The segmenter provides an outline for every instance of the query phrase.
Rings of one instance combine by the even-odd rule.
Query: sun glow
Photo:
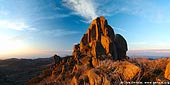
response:
[[[0,54],[8,54],[20,52],[24,50],[26,46],[23,41],[19,40],[15,40],[9,39],[5,37],[0,37]]]

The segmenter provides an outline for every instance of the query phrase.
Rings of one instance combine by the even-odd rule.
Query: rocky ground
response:
[[[90,59],[85,60],[82,58],[78,64],[72,61],[72,59],[68,60],[66,64],[58,64],[53,67],[53,68],[42,71],[41,74],[33,78],[27,82],[26,83],[27,85],[34,84],[47,85],[45,84],[54,85],[95,85],[93,84],[102,85],[109,85],[120,84],[120,83],[129,81],[130,82],[166,82],[170,81],[170,77],[169,79],[170,74],[169,70],[170,70],[167,64],[169,63],[170,65],[170,58],[163,58],[154,60],[150,60],[145,58],[138,58],[130,59],[126,61],[118,61],[120,60],[114,61],[109,59],[103,60],[99,60],[91,62]]]

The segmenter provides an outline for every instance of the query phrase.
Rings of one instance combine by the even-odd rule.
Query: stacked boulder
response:
[[[127,43],[125,39],[119,34],[115,34],[114,31],[110,25],[108,24],[106,19],[102,16],[100,17],[98,17],[94,20],[93,20],[85,34],[83,36],[80,42],[80,44],[76,44],[74,47],[74,49],[72,55],[75,56],[79,57],[80,55],[84,55],[88,56],[97,57],[105,56],[105,58],[112,58],[114,60],[119,60],[126,59],[126,51],[128,50],[127,45]]]

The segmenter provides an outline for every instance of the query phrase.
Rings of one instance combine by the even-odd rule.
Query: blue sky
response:
[[[130,55],[135,55],[140,54],[147,55],[154,55],[161,54],[163,56],[170,56],[170,37],[169,39],[170,33],[170,1],[168,0],[115,0],[69,0],[0,0],[0,58],[18,57],[21,58],[49,57],[56,53],[62,56],[71,53],[73,45],[79,42],[82,36],[86,31],[89,25],[91,20],[96,18],[98,16],[103,16],[107,19],[109,24],[113,27],[114,31],[123,35],[127,41],[129,50],[128,53]],[[149,54],[147,50],[153,51]]]

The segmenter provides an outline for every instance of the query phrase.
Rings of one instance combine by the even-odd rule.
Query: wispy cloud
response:
[[[57,11],[64,10],[60,7],[54,6],[56,7],[52,8]]]
[[[118,31],[127,33],[127,29],[126,31],[125,29],[112,26],[114,30],[115,29],[118,30]]]
[[[56,54],[60,56],[60,57],[64,57],[68,55],[72,55],[71,54],[73,50],[39,50],[39,54],[49,54],[49,56],[53,56],[53,54]]]
[[[91,0],[63,0],[64,5],[63,3],[63,5],[68,8],[74,11],[74,13],[83,17],[87,20],[91,20],[97,17],[96,11],[96,7],[94,6],[94,2]]]
[[[128,56],[133,57],[140,57],[153,58],[167,57],[170,57],[170,49],[155,49],[157,50],[153,49],[148,49],[150,50],[130,50],[127,52]]]
[[[68,30],[60,29],[55,29],[53,30],[49,30],[41,31],[41,34],[45,35],[49,35],[49,34],[55,37],[68,35],[77,34],[81,32]]]
[[[152,42],[146,41],[148,42],[144,42],[140,41],[142,42],[129,42],[129,46],[130,48],[128,49],[133,50],[139,50],[140,49],[147,50],[151,48],[154,49],[165,49],[170,48],[169,42]],[[153,44],[150,44],[151,43]]]
[[[151,22],[158,23],[170,23],[169,16],[170,13],[167,8],[170,8],[167,6],[161,6],[159,5],[155,2],[147,0],[120,0],[116,1],[109,2],[112,3],[112,6],[108,8],[106,8],[108,7],[104,8],[108,10],[109,8],[109,11],[106,11],[105,14],[111,14],[109,13],[113,14],[110,16],[113,16],[115,14],[122,13],[126,14],[133,15],[140,17],[142,17],[142,18]],[[122,3],[123,4],[118,4],[118,3]]]
[[[0,28],[4,28],[16,30],[20,31],[25,30],[35,30],[35,28],[33,28],[26,24],[25,22],[17,21],[13,20],[15,21],[11,20],[13,21],[9,20],[0,20]]]
[[[49,20],[53,19],[62,18],[68,17],[73,14],[70,14],[72,13],[68,14],[58,14],[47,16],[43,16],[39,17],[33,21],[45,20]]]
[[[74,13],[83,17],[88,21],[89,21],[97,17],[98,16],[114,16],[114,15],[119,13],[123,13],[131,15],[133,15],[141,17],[146,20],[151,21],[149,22],[162,23],[170,23],[169,16],[170,13],[167,8],[169,8],[168,6],[162,7],[163,6],[158,6],[158,4],[154,2],[147,0],[109,0],[105,1],[101,0],[61,0],[63,1],[63,5],[68,8],[75,12]]]

